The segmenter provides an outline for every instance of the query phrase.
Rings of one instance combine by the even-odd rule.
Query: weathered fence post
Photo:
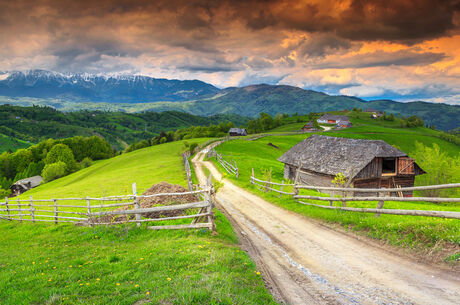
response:
[[[58,209],[57,200],[55,199],[53,199],[54,203],[54,223],[57,224],[58,224]]]
[[[18,209],[19,217],[20,222],[22,222],[22,213],[20,200],[18,197],[17,201],[18,205]]]
[[[283,191],[284,181],[283,179],[280,187],[280,191],[282,192]],[[282,194],[281,192],[278,197],[281,198]]]
[[[296,174],[294,182],[293,191],[294,196],[295,196],[299,195],[299,189],[296,187],[299,181],[300,171],[300,164],[299,162],[296,172]]]
[[[208,221],[210,225],[210,229],[214,232],[216,229],[215,225],[213,212],[214,204],[212,198],[213,187],[212,182],[212,176],[211,173],[207,179],[206,187],[205,200],[209,205],[206,210],[208,215]]]
[[[254,168],[252,168],[251,180],[251,184],[254,184]]]
[[[93,228],[93,221],[91,211],[91,203],[89,197],[87,197],[86,200],[87,208],[88,218],[88,222]]]
[[[10,217],[10,213],[9,206],[8,197],[5,197],[5,202],[7,215],[8,219],[12,218]]]
[[[236,176],[237,180],[239,177],[239,170],[235,161]]]
[[[30,196],[30,205],[29,203],[31,218],[32,218],[32,222],[35,223],[35,217],[34,213],[33,200],[32,196]]]
[[[132,187],[134,198],[134,203],[135,209],[140,209],[139,201],[137,195],[137,186],[135,182],[134,184],[133,182]],[[138,212],[137,214],[136,212],[135,217],[137,221],[137,227],[140,227],[141,225],[141,221],[140,223],[141,217],[141,216]]]
[[[332,191],[330,195],[331,198],[335,197],[334,196],[334,191]],[[333,206],[333,200],[330,200],[330,206]]]
[[[379,200],[377,205],[377,209],[382,209],[384,205],[384,201],[383,200]],[[379,197],[385,197],[384,192],[378,192],[377,195]],[[380,213],[375,213],[375,217],[380,217]]]

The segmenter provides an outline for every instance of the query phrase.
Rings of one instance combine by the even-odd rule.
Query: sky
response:
[[[219,87],[240,86],[262,83],[292,85],[336,95],[353,95],[369,100],[385,98],[401,101],[422,100],[460,105],[460,0],[310,0],[302,1],[280,0],[164,0],[100,1],[48,0],[0,0],[0,71],[42,69],[66,73],[115,74],[136,74],[168,79],[199,79]]]

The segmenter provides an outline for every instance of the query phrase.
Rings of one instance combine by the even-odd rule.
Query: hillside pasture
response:
[[[238,248],[237,239],[227,219],[215,208],[217,236],[207,230],[175,231],[154,231],[145,229],[145,225],[138,229],[134,224],[112,226],[84,227],[65,224],[22,223],[0,220],[0,294],[0,304],[141,304],[145,303],[160,304],[275,304],[254,264],[246,254]],[[131,192],[131,182],[137,182],[139,194],[156,182],[166,181],[186,186],[186,178],[180,154],[183,150],[183,142],[172,142],[143,149],[98,162],[88,168],[68,176],[43,185],[27,193],[22,197],[46,198],[127,194]]]
[[[272,192],[268,193],[256,186],[250,184],[251,169],[254,168],[256,178],[267,181],[269,170],[272,174],[272,181],[280,183],[283,179],[283,172],[284,164],[277,160],[283,153],[299,142],[311,135],[309,134],[282,136],[269,136],[252,141],[236,140],[226,142],[215,148],[227,160],[234,160],[238,163],[240,177],[238,179],[226,174],[224,169],[213,158],[209,158],[226,177],[236,184],[269,201],[286,209],[333,224],[339,224],[345,228],[395,245],[435,250],[441,244],[456,251],[460,251],[458,246],[460,242],[460,221],[456,220],[425,217],[382,215],[378,218],[371,214],[322,209],[317,207],[303,205],[297,202],[290,196],[283,196],[279,199],[279,194]],[[388,134],[374,133],[358,134],[336,131],[321,134],[348,137],[355,137],[369,139],[384,139],[389,143],[397,146],[410,154],[415,141],[423,141],[430,142],[432,138],[424,139],[418,134],[404,134],[398,137]],[[439,210],[460,211],[460,204],[443,205],[426,202],[385,202],[384,208],[395,209]],[[349,202],[346,206],[376,208],[376,202],[363,202]],[[439,139],[442,149],[450,149],[452,153],[460,153],[460,148],[452,147],[450,143]],[[301,190],[300,194],[322,196],[330,196],[310,190]],[[324,201],[308,201],[317,204],[325,204]],[[270,143],[274,144],[278,149],[268,145]],[[285,186],[284,191],[291,191],[289,188]]]

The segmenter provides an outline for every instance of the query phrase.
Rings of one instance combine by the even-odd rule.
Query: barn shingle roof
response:
[[[342,173],[348,178],[352,178],[358,174],[362,169],[376,157],[403,157],[408,155],[381,140],[369,140],[342,138],[319,135],[313,135],[295,145],[277,160],[281,162],[296,166],[300,165],[302,169],[330,175],[334,175],[338,173]]]

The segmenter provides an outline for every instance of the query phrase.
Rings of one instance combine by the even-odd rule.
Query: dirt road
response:
[[[460,304],[460,274],[424,265],[387,251],[380,247],[367,243],[347,234],[330,229],[295,213],[280,208],[234,185],[229,180],[224,180],[224,185],[216,195],[217,207],[227,215],[239,237],[242,244],[256,263],[272,293],[279,302],[293,304]],[[194,167],[200,183],[204,183],[205,179],[202,166],[207,166],[214,178],[221,181],[222,177],[212,163],[203,161],[204,153],[198,153],[193,160]]]

